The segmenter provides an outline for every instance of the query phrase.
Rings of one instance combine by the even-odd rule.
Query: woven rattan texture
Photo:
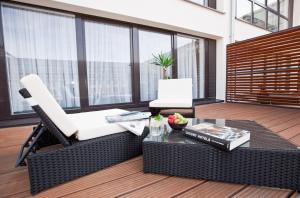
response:
[[[300,191],[300,151],[290,143],[276,135],[271,133],[263,127],[251,121],[243,121],[239,127],[253,130],[257,130],[253,137],[259,142],[259,133],[263,136],[269,136],[269,138],[265,138],[265,144],[261,143],[247,147],[239,147],[230,152],[225,152],[204,143],[192,144],[171,143],[144,141],[143,146],[144,172],[149,173],[155,173],[168,175],[220,181],[273,187],[286,188]],[[238,127],[238,122],[234,123],[235,127]]]
[[[38,152],[27,157],[31,188],[31,193],[34,194],[54,186],[105,168],[110,166],[127,160],[134,157],[142,154],[142,141],[149,131],[145,130],[142,136],[137,136],[131,133],[127,132],[120,133],[107,136],[84,141],[77,142],[70,146],[46,152]]]

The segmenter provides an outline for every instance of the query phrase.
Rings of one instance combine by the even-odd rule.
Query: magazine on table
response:
[[[131,132],[138,136],[141,136],[143,132],[146,125],[147,120],[138,120],[140,121],[135,121],[123,122],[119,122],[118,124],[126,129]]]
[[[132,112],[128,112],[116,115],[110,116],[106,116],[106,120],[110,123],[120,122],[124,122],[140,120],[147,119],[151,116],[151,114],[150,112],[146,112],[130,111]]]
[[[250,140],[250,132],[246,130],[224,126],[218,126],[214,124],[210,123],[202,123],[195,125],[186,127],[185,130],[185,135],[193,138],[203,142],[219,148],[223,150],[230,151],[246,142]]]
[[[106,116],[106,120],[110,123],[116,123],[138,136],[142,135],[143,132],[149,117],[151,116],[151,113],[147,112],[146,112],[130,111],[132,112],[128,112],[116,115],[110,116]]]

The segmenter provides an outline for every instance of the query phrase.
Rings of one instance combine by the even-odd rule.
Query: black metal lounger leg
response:
[[[42,134],[43,134],[46,129],[42,127],[42,123],[41,121],[35,129],[34,129],[32,133],[27,139],[23,145],[18,156],[17,161],[15,166],[18,167],[18,166],[22,166],[26,165],[25,161],[24,161],[27,156],[32,150]],[[28,149],[25,151],[26,147]]]

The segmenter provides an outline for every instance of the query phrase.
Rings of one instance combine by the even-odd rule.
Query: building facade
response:
[[[162,76],[160,69],[153,64],[153,55],[164,53],[173,56],[175,61],[168,73],[172,78],[182,78],[189,77],[193,78],[193,92],[195,100],[212,99],[225,99],[226,81],[226,45],[230,43],[243,40],[300,25],[300,2],[296,0],[161,0],[146,1],[142,0],[103,0],[99,1],[89,0],[25,0],[21,1],[1,1],[0,76],[1,85],[0,103],[1,107],[0,120],[5,120],[32,117],[30,109],[18,93],[21,86],[18,80],[23,76],[30,73],[38,73],[62,107],[71,112],[87,111],[112,107],[126,108],[144,106],[157,97],[157,82]]]

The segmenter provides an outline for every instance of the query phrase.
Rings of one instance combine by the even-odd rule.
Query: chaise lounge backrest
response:
[[[77,127],[72,122],[68,117],[67,115],[52,95],[39,77],[35,74],[31,74],[22,78],[21,81],[22,85],[24,86],[31,96],[31,98],[27,99],[31,106],[38,105],[45,113],[62,133],[66,136],[69,137],[78,131]]]

